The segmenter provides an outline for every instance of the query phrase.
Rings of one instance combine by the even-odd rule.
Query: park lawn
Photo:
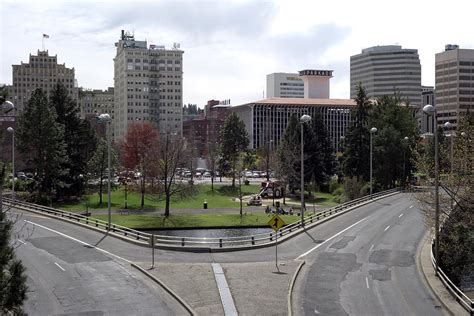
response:
[[[184,196],[173,196],[170,207],[173,209],[181,209],[185,208],[194,209],[202,209],[205,200],[208,204],[208,208],[235,208],[239,207],[238,192],[238,187],[233,188],[228,185],[223,185],[215,184],[212,192],[210,184],[200,184],[194,186],[193,192],[189,192]],[[54,205],[62,210],[73,211],[84,211],[88,208],[90,210],[107,209],[107,191],[102,194],[102,208],[99,204],[99,194],[95,193],[84,196],[80,202]],[[125,193],[122,187],[111,192],[111,209],[118,210],[125,208]],[[145,204],[144,209],[164,209],[164,197],[158,198],[145,193]],[[139,192],[127,192],[127,208],[132,210],[136,209],[140,209],[141,197]],[[261,186],[253,184],[251,185],[242,185],[242,196],[256,194],[259,190]],[[246,207],[246,200],[243,200],[243,206]]]
[[[112,223],[134,229],[142,229],[146,228],[150,229],[171,228],[198,227],[219,227],[242,226],[259,226],[266,225],[273,215],[263,213],[244,213],[241,218],[239,214],[217,213],[196,214],[184,215],[171,215],[167,218],[162,215],[139,215],[135,214],[129,215],[122,215],[116,214],[112,215]],[[300,217],[295,215],[279,215],[287,225],[300,220]],[[92,217],[102,220],[107,221],[107,215],[96,215]]]
[[[334,197],[338,197],[330,193],[318,192],[313,192],[311,197],[310,197],[304,200],[308,202],[308,203],[326,206],[334,206],[339,204],[334,201]]]

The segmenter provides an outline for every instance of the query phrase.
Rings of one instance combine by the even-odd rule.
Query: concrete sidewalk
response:
[[[430,250],[431,245],[431,241],[430,234],[427,234],[422,242],[421,249],[419,257],[419,264],[422,275],[423,274],[428,285],[431,289],[434,295],[439,301],[445,309],[449,314],[458,316],[461,315],[470,315],[454,298],[451,294],[445,287],[439,278],[435,275],[435,271],[431,261]]]
[[[240,263],[221,263],[237,310],[240,315],[288,315],[288,292],[291,281],[300,263],[296,261],[280,261],[278,273],[274,262]],[[224,313],[213,271],[210,263],[156,263],[154,269],[149,270],[150,263],[139,263],[138,265],[145,269],[181,297],[199,315],[223,315]]]

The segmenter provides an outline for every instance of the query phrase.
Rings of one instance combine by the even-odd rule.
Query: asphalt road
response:
[[[351,315],[442,315],[438,305],[425,285],[416,265],[416,249],[426,230],[422,217],[407,194],[398,194],[366,205],[307,231],[278,246],[278,260],[305,260],[306,264],[298,277],[293,296],[296,314]],[[41,229],[42,235],[30,239],[25,246],[20,247],[18,251],[23,259],[35,266],[37,258],[45,261],[48,269],[55,268],[55,273],[64,272],[54,266],[55,261],[72,274],[77,265],[86,265],[88,269],[94,269],[96,277],[102,282],[106,282],[102,275],[110,275],[111,268],[100,269],[113,263],[121,278],[129,279],[131,292],[140,290],[139,286],[134,287],[134,282],[143,282],[151,286],[131,272],[124,261],[99,251],[103,250],[130,261],[139,262],[151,262],[151,252],[149,248],[137,246],[115,238],[71,224],[57,220],[41,217],[25,212],[23,220],[27,220],[30,225],[36,225],[35,233]],[[245,251],[221,253],[194,253],[155,250],[155,260],[160,262],[205,263],[215,262],[222,263],[270,262],[275,260],[275,251],[273,247]],[[90,258],[78,251],[78,259],[68,259],[68,250],[72,245],[70,237],[91,245],[87,247],[79,243],[75,246],[94,253]],[[51,250],[49,245],[59,236],[54,230],[69,236],[68,247]],[[30,252],[28,247],[33,247],[41,254],[53,257],[42,257]],[[46,287],[44,292],[54,293],[54,287]],[[158,293],[158,297],[164,299],[167,295]],[[68,262],[72,260],[85,260],[85,262]],[[74,279],[74,273],[67,278]],[[99,284],[97,291],[104,287]],[[116,284],[121,284],[117,277]],[[42,225],[50,230],[42,229]]]
[[[307,262],[299,278],[295,291],[297,314],[312,315],[316,314],[329,315],[442,315],[439,304],[432,297],[425,285],[416,265],[416,257],[417,247],[426,230],[422,217],[413,202],[402,195],[385,199],[364,208],[373,212],[362,212],[359,217],[352,220],[343,216],[340,220],[348,225],[355,225],[301,258]]]
[[[15,227],[24,235],[17,242],[16,256],[21,259],[27,270],[28,298],[24,305],[24,311],[31,315],[169,315],[186,314],[185,310],[168,294],[150,280],[145,278],[140,272],[133,270],[129,263],[77,241],[38,226],[34,227],[23,220],[33,221],[41,218],[24,215]]]

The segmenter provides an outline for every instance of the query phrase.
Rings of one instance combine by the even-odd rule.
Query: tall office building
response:
[[[154,123],[161,133],[175,133],[182,134],[182,82],[183,66],[182,59],[183,51],[179,49],[179,44],[174,44],[173,49],[167,49],[163,46],[152,45],[148,47],[146,41],[138,41],[131,35],[122,30],[121,37],[116,44],[117,52],[114,61],[114,87],[115,115],[113,122],[115,140],[123,139],[129,124],[135,121],[148,121]]]
[[[435,55],[435,80],[436,94],[435,94],[437,113],[437,120],[439,125],[449,122],[453,123],[455,129],[459,118],[468,111],[474,109],[474,49],[461,49],[456,45],[445,45],[445,51]]]
[[[69,96],[77,101],[78,95],[77,83],[75,80],[75,72],[74,68],[68,68],[63,64],[57,64],[57,55],[51,57],[47,51],[38,51],[38,55],[30,55],[28,63],[22,63],[19,65],[13,65],[13,71],[12,75],[13,83],[9,91],[10,92],[9,99],[14,103],[17,110],[22,111],[29,100],[33,91],[38,88],[42,88],[48,95],[57,83],[61,83],[67,88]]]
[[[386,95],[393,95],[395,91],[399,91],[402,97],[408,98],[410,105],[419,107],[421,104],[421,66],[417,49],[402,49],[402,47],[397,45],[391,45],[389,46],[376,46],[368,48],[362,50],[362,53],[350,57],[350,94],[351,98],[355,98],[357,91],[357,85],[361,83],[370,98],[377,98]]]
[[[114,117],[114,88],[110,86],[107,90],[91,89],[87,89],[79,88],[79,105],[81,118],[96,116],[105,113],[111,114],[112,120]]]
[[[277,97],[286,98],[304,98],[304,81],[300,78],[298,73],[273,73],[267,75],[266,81],[267,89],[267,98]]]

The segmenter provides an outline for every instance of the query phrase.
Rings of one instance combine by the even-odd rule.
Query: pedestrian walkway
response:
[[[275,262],[229,263],[221,263],[235,306],[239,315],[288,315],[288,294],[290,283],[300,263],[292,260],[279,262],[279,273],[276,269]],[[153,269],[147,271],[153,275],[170,288],[188,304],[189,304],[198,315],[223,315],[224,313],[211,263],[157,263]],[[138,265],[145,269],[149,269],[149,263],[142,263]]]

